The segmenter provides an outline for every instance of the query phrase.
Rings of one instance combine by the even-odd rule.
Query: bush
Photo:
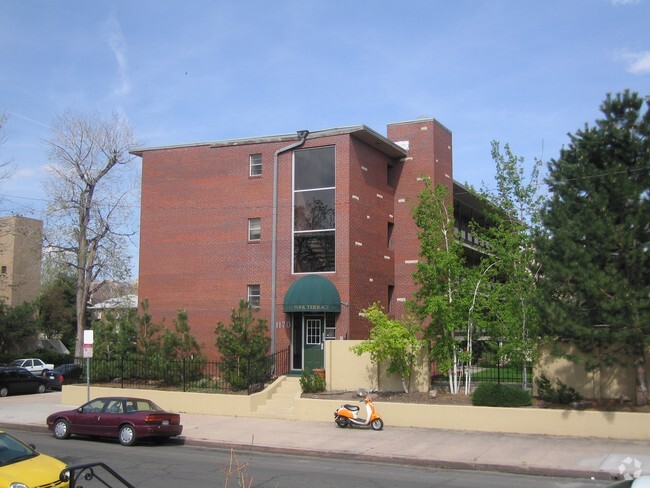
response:
[[[314,393],[321,392],[325,390],[326,384],[325,379],[319,375],[312,374],[307,371],[303,371],[300,381],[301,388],[304,393]]]
[[[524,406],[528,406],[532,404],[532,399],[530,393],[518,387],[494,383],[481,383],[476,389],[472,396],[472,404],[476,406],[518,407]]]
[[[556,378],[557,388],[554,388],[549,379],[544,374],[541,377],[534,379],[538,389],[538,397],[542,400],[549,402],[562,404],[564,405],[583,400],[582,395],[577,392],[573,387],[568,386],[558,379]]]

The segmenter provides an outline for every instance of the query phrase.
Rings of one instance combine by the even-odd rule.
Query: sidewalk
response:
[[[252,450],[325,457],[343,457],[369,461],[376,461],[444,468],[467,469],[568,477],[604,479],[616,479],[639,469],[639,462],[643,474],[650,474],[650,445],[642,441],[523,435],[428,429],[391,428],[389,419],[385,419],[385,429],[378,432],[367,429],[340,429],[333,422],[316,422],[185,414],[180,414],[184,428],[182,438],[186,445],[212,446],[244,452]],[[75,407],[61,404],[61,393],[51,392],[43,395],[28,395],[0,398],[0,426],[36,430],[46,430],[45,419],[50,413]]]

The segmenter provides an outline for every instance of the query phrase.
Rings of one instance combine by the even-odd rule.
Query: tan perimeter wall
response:
[[[535,369],[534,377],[538,379],[543,373],[556,387],[556,379],[559,379],[568,386],[572,387],[586,398],[597,399],[629,399],[634,401],[636,397],[635,374],[631,358],[621,358],[622,365],[616,365],[609,367],[601,367],[591,373],[584,370],[584,356],[574,346],[559,344],[554,346],[550,345],[540,347],[538,363]],[[552,347],[558,348],[565,353],[580,358],[578,363],[552,354]],[[647,376],[646,380],[650,385],[650,364],[647,363]],[[646,351],[646,358],[650,358],[650,347]],[[537,394],[536,388],[533,393]]]
[[[515,433],[650,441],[649,413],[607,412],[527,408],[511,408],[408,404],[384,402],[376,402],[375,406],[385,422],[385,427],[407,427],[487,432]],[[165,409],[187,414],[195,414],[255,417],[263,417],[256,409],[266,401],[268,390],[273,391],[285,378],[280,378],[265,391],[250,396],[160,391],[90,387],[90,398],[113,395],[142,397],[149,398]],[[295,398],[295,420],[331,422],[334,429],[333,412],[343,402],[335,400]],[[79,406],[87,401],[88,393],[86,386],[66,385],[63,389],[61,402],[66,405]]]
[[[385,391],[403,391],[401,378],[396,375],[387,375],[386,370],[387,365],[383,364],[379,365],[373,364],[368,353],[358,356],[349,349],[364,341],[343,340],[325,341],[325,355],[326,387],[328,391],[355,391],[361,388],[368,390],[375,389]],[[414,365],[410,382],[409,391],[425,392],[429,390],[429,363],[426,351],[424,348]]]

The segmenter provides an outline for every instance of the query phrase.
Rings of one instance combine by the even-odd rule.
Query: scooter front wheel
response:
[[[374,419],[371,423],[371,428],[374,430],[378,431],[383,429],[384,423],[383,425],[383,420],[380,418],[376,418],[378,419]]]
[[[346,418],[339,416],[338,415],[335,419],[335,422],[339,428],[345,428],[348,424],[348,422]]]

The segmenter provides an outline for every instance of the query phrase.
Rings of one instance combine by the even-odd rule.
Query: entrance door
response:
[[[324,323],[322,316],[316,316],[304,315],[303,321],[304,331],[304,359],[303,370],[310,372],[314,369],[324,368]]]

